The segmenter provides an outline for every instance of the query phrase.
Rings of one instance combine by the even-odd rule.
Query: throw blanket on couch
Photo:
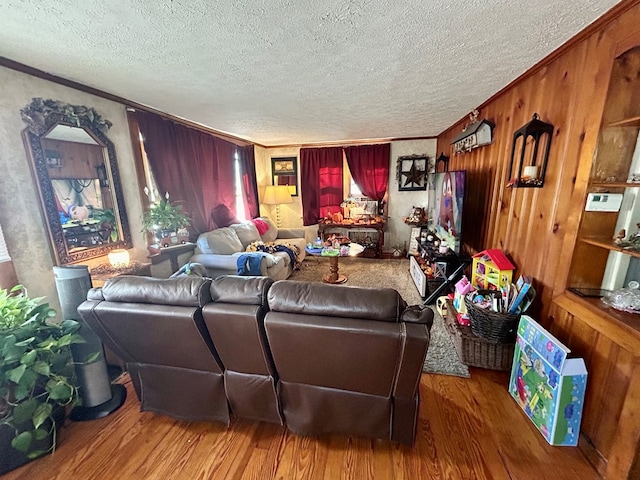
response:
[[[288,254],[295,269],[298,269],[301,263],[300,256],[300,251],[297,246],[290,244],[279,244],[272,242],[265,243],[261,241],[257,241],[248,245],[246,249],[247,252],[265,252],[267,253],[284,252]]]
[[[238,275],[245,276],[261,276],[261,264],[262,258],[268,253],[260,252],[251,252],[249,253],[245,253],[240,255],[237,260],[237,271]]]

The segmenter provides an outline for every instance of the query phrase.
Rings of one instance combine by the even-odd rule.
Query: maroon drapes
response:
[[[221,203],[226,205],[235,213],[235,180],[234,161],[236,145],[200,131],[176,123],[151,113],[136,110],[132,115],[142,133],[148,160],[157,182],[160,193],[169,192],[171,201],[182,202],[184,211],[192,219],[191,226],[196,235],[209,230],[211,226],[210,213],[213,207]]]
[[[343,200],[343,147],[329,147],[325,148],[300,148],[301,188],[303,211],[303,225],[314,225],[329,212],[337,212],[341,211],[340,205]]]
[[[354,180],[364,195],[380,202],[383,198],[387,190],[389,176],[390,154],[390,143],[384,144],[353,146],[344,148],[349,169]]]
[[[237,151],[240,167],[240,172],[242,187],[245,212],[247,219],[252,219],[259,216],[259,203],[255,163],[254,149],[253,145],[242,147],[238,147]]]

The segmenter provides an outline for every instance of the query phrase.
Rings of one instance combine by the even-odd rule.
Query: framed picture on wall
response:
[[[412,155],[408,156],[398,157],[397,162],[398,191],[407,191],[426,190],[427,186],[427,176],[431,167],[427,156]]]
[[[298,196],[297,183],[297,157],[271,157],[272,179],[272,185],[286,185],[289,187],[289,191],[292,196]]]

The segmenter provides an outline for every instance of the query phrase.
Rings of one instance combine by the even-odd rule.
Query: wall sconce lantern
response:
[[[492,143],[492,131],[495,125],[486,120],[482,120],[478,121],[479,110],[474,110],[469,116],[471,123],[466,125],[460,133],[455,136],[451,144],[454,145],[454,154],[469,152],[473,149],[482,146]]]
[[[541,121],[538,114],[534,113],[532,120],[514,133],[507,187],[512,187],[516,188],[527,187],[539,188],[543,186],[554,128],[552,124]]]
[[[449,157],[444,154],[444,152],[442,152],[436,159],[436,173],[439,169],[439,166],[441,162],[443,164],[443,168],[442,172],[448,172],[449,168],[448,163],[450,159]]]

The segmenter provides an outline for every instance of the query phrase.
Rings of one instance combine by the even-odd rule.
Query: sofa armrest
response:
[[[213,254],[200,253],[192,256],[189,262],[201,263],[206,269],[228,270],[232,272],[237,272],[237,255]]]
[[[237,262],[238,257],[248,252],[238,252],[231,255],[215,254],[196,254],[191,257],[190,262],[200,263],[209,271],[215,271],[219,275],[224,274],[233,275],[237,274],[238,270]],[[280,261],[284,261],[275,256],[270,254],[265,254],[261,260],[260,264],[261,276],[268,276],[268,269]]]
[[[404,343],[401,353],[393,394],[395,408],[393,412],[392,430],[391,439],[409,445],[414,443],[419,405],[419,384],[427,351],[430,341],[430,325],[404,322]]]
[[[278,228],[277,239],[303,238],[305,238],[305,232],[304,228]]]
[[[411,305],[406,308],[402,313],[401,317],[401,321],[412,323],[426,324],[429,330],[433,324],[434,314],[433,309],[425,305]]]

